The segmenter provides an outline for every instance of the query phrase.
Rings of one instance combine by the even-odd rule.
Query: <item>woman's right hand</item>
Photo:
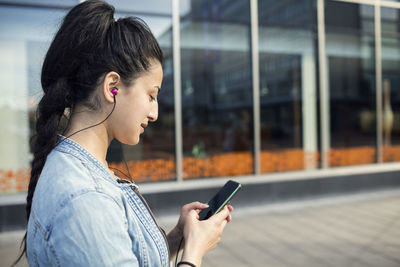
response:
[[[220,241],[222,233],[226,225],[231,219],[230,212],[234,209],[230,206],[226,206],[223,210],[207,219],[208,220],[199,221],[199,215],[195,210],[191,210],[186,216],[183,234],[184,235],[185,243],[182,261],[187,261],[199,266],[201,265],[202,258],[206,253],[215,248]]]

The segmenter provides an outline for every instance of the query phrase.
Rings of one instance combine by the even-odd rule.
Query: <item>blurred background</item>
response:
[[[108,0],[116,9],[116,17],[135,16],[142,18],[149,26],[160,43],[165,56],[163,85],[159,97],[159,120],[147,128],[138,145],[131,147],[112,141],[107,160],[111,165],[127,172],[123,157],[127,162],[127,166],[156,213],[161,216],[178,213],[181,204],[195,200],[207,201],[227,179],[234,179],[245,185],[234,203],[238,208],[301,200],[398,188],[400,184],[400,1],[358,0],[170,0]],[[41,97],[40,72],[45,53],[64,15],[79,0],[0,0],[0,172],[0,233],[23,229],[25,225],[24,205],[29,176],[31,155],[29,141],[34,132],[36,106]]]

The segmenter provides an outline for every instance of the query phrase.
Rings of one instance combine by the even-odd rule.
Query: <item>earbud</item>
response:
[[[117,88],[113,88],[111,91],[111,92],[114,96],[117,95],[118,91],[118,89]]]

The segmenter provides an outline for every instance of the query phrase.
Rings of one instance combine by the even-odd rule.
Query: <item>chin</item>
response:
[[[128,145],[133,146],[138,144],[140,140],[140,135],[138,135],[132,138],[127,138],[122,140],[118,140],[122,143]]]
[[[133,144],[131,145],[137,145],[140,141],[140,136],[138,136],[136,142]]]

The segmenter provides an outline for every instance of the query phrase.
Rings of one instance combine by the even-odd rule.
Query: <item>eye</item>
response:
[[[149,95],[150,97],[150,101],[152,102],[156,100],[156,98],[151,95]]]

